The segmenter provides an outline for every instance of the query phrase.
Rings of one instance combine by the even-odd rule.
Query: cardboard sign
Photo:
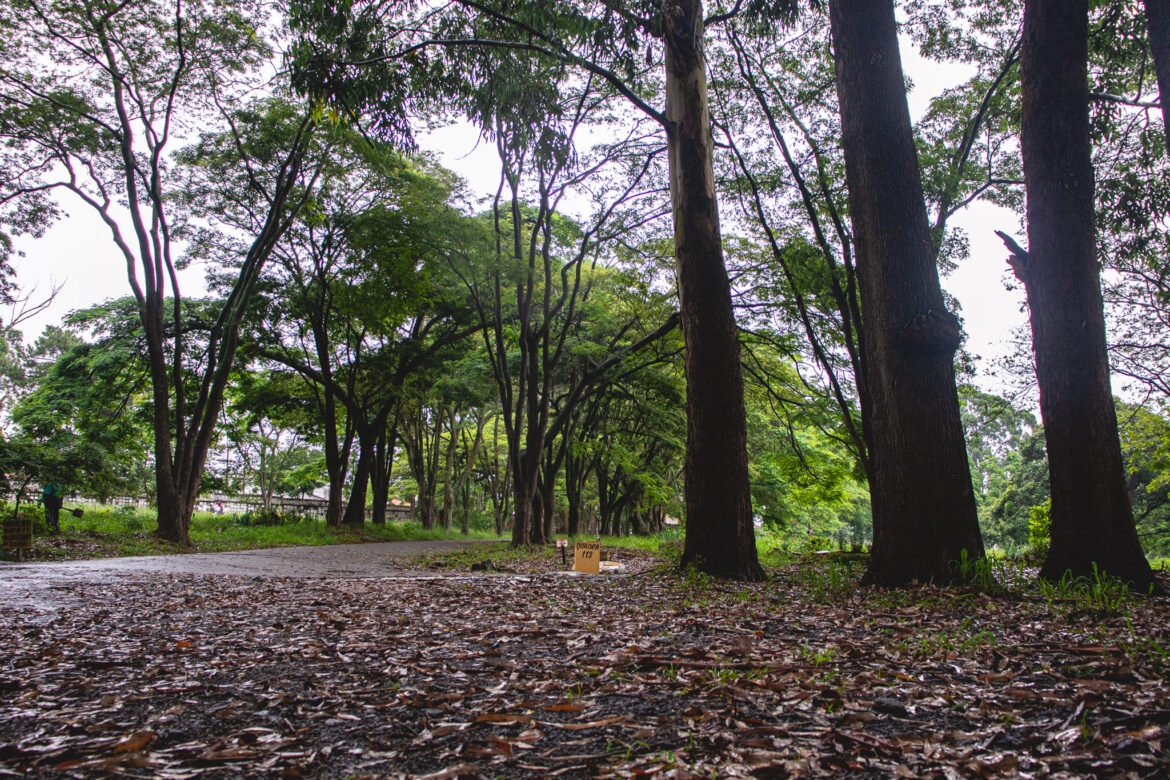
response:
[[[32,535],[32,525],[31,518],[17,518],[5,517],[2,526],[3,539],[2,543],[3,549],[31,549]]]
[[[564,548],[568,546],[568,539],[564,538],[556,538],[556,548]]]
[[[601,544],[597,542],[580,541],[575,543],[574,564],[574,570],[582,573],[595,574],[600,573]]]

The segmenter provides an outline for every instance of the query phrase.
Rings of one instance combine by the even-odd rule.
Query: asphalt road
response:
[[[162,575],[221,575],[272,578],[363,578],[402,576],[405,572],[394,560],[426,553],[453,550],[486,542],[475,540],[437,540],[276,548],[229,552],[133,557],[38,563],[0,563],[0,606],[31,606],[51,610],[65,605],[78,596],[86,583],[136,579]]]

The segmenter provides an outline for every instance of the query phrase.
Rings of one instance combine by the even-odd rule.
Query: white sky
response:
[[[34,300],[42,298],[55,282],[64,285],[52,306],[24,326],[26,341],[34,340],[47,324],[60,324],[67,312],[130,294],[125,264],[98,218],[77,202],[63,201],[69,216],[54,226],[40,240],[20,240],[16,245],[27,254],[16,263],[18,282],[25,293],[35,288]],[[952,224],[967,230],[971,255],[942,284],[960,303],[968,337],[967,350],[981,357],[977,383],[994,391],[996,383],[986,374],[991,359],[1002,354],[1011,331],[1026,322],[1022,291],[1008,292],[1004,281],[1010,278],[1003,245],[993,231],[999,229],[1021,238],[1017,217],[1010,211],[986,204],[976,204],[953,218]],[[422,147],[437,152],[440,162],[466,179],[473,194],[493,194],[498,182],[499,163],[493,144],[477,141],[475,132],[467,127],[448,127],[419,140]],[[903,39],[904,67],[916,84],[910,95],[911,117],[920,117],[931,97],[962,79],[963,69],[920,60]],[[203,290],[202,271],[194,267],[181,275],[184,295],[198,294]]]

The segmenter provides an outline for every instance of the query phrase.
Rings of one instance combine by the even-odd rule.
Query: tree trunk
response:
[[[681,323],[686,344],[685,361],[688,424],[685,461],[686,539],[681,563],[717,576],[755,581],[763,577],[755,546],[746,447],[746,421],[738,335],[722,248],[713,170],[713,151],[703,48],[703,21],[701,0],[663,0],[667,137]]]
[[[443,504],[441,512],[441,519],[443,528],[450,528],[453,521],[455,494],[455,487],[452,483],[454,474],[454,466],[458,440],[456,433],[456,414],[452,408],[449,412],[448,423],[448,441],[444,454],[443,477]],[[436,436],[435,447],[439,446],[440,436]]]
[[[189,545],[189,515],[185,518],[181,508],[182,501],[169,476],[171,464],[166,463],[166,469],[160,467],[156,458],[156,480],[158,488],[156,501],[158,524],[155,534],[160,538],[178,544]]]
[[[364,526],[367,491],[374,460],[375,435],[369,435],[363,436],[359,431],[358,444],[359,448],[353,483],[343,518],[343,524],[351,526],[359,527]]]
[[[512,546],[525,546],[541,543],[543,535],[543,527],[538,525],[539,520],[533,512],[540,465],[540,455],[543,449],[543,431],[537,430],[530,415],[525,449],[515,458],[515,465],[513,477],[514,515],[512,534]]]
[[[543,537],[545,541],[551,539],[556,532],[555,523],[556,516],[555,497],[555,487],[556,477],[562,465],[566,449],[566,439],[562,437],[554,445],[545,448],[540,479],[538,486],[543,505],[542,511],[543,521]]]
[[[1170,157],[1170,0],[1145,0],[1145,13],[1148,25],[1150,45],[1153,55],[1165,132],[1165,152]]]
[[[1067,572],[1084,577],[1093,574],[1093,564],[1143,590],[1155,583],[1137,537],[1125,483],[1110,380],[1101,289],[1095,249],[1094,190],[1088,110],[1087,65],[1088,1],[1080,0],[1026,0],[1021,65],[1023,106],[1021,140],[1026,187],[1029,246],[1027,262],[1018,266],[1026,285],[1049,466],[1051,493],[1051,547],[1040,576],[1057,581]]]
[[[398,434],[398,422],[399,418],[396,413],[394,424],[388,427],[383,424],[380,428],[381,432],[376,447],[371,482],[373,496],[371,521],[373,524],[384,525],[386,521],[386,513],[388,501],[389,483],[391,478]]]
[[[486,422],[481,413],[477,415],[476,431],[472,445],[469,449],[464,440],[464,467],[456,481],[456,493],[462,497],[462,514],[460,520],[460,531],[466,536],[469,532],[470,498],[470,487],[472,473],[479,458],[479,454],[483,443],[483,434]],[[463,438],[462,430],[459,437]]]
[[[332,412],[327,412],[326,420],[325,455],[327,475],[329,481],[327,506],[325,520],[326,525],[330,527],[341,527],[344,512],[344,488],[349,465],[349,459],[353,444],[354,434],[352,427],[347,423],[344,445],[339,446],[337,442],[336,409],[335,403],[327,402],[327,410],[332,407]]]
[[[868,580],[880,585],[900,585],[915,581],[952,581],[964,550],[969,559],[983,557],[954,376],[953,357],[961,339],[958,320],[946,310],[933,256],[917,157],[911,131],[892,0],[832,0],[830,10],[851,217],[855,241],[864,326],[864,381],[871,403],[862,410],[869,441],[874,539]]]
[[[585,480],[588,475],[585,457],[568,453],[566,460],[566,498],[568,503],[567,534],[575,537],[581,533],[581,506]]]
[[[460,533],[465,536],[469,535],[470,527],[471,501],[471,492],[470,483],[465,481],[461,486],[461,502],[462,506],[460,522]]]
[[[545,543],[544,501],[542,493],[542,487],[538,479],[532,502],[532,534],[530,538],[530,544],[535,545],[540,545]]]

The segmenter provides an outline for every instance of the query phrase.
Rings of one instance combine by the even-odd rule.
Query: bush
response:
[[[1028,525],[1029,533],[1029,543],[1031,555],[1038,560],[1043,561],[1048,554],[1050,543],[1051,517],[1050,519],[1051,498],[1043,504],[1031,507]]]
[[[273,508],[263,508],[243,514],[239,520],[239,525],[250,526],[279,526],[301,522],[303,518],[291,513],[284,514]]]
[[[797,542],[797,550],[804,552],[816,552],[824,550],[830,550],[835,546],[832,538],[816,535],[803,538]]]

